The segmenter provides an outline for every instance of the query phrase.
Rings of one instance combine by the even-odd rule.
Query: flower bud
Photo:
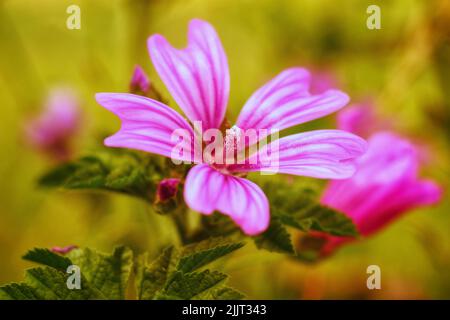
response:
[[[148,77],[145,73],[143,69],[138,65],[136,65],[134,70],[130,84],[130,91],[131,93],[147,95],[150,89],[150,81]]]
[[[160,202],[164,202],[170,199],[175,197],[177,194],[178,188],[179,182],[180,184],[180,179],[174,178],[167,178],[169,179],[164,179],[158,184],[157,191],[157,201]]]

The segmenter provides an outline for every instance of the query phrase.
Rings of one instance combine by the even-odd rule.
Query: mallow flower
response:
[[[43,112],[35,118],[28,121],[25,128],[25,132],[28,142],[34,147],[56,160],[61,161],[67,160],[71,155],[71,141],[79,130],[81,117],[81,112],[78,100],[73,91],[67,88],[58,87],[53,89],[50,93],[45,105]]]
[[[369,236],[379,231],[409,211],[421,206],[432,205],[440,200],[442,191],[440,187],[433,181],[419,178],[419,171],[421,162],[420,151],[415,145],[406,139],[390,131],[380,131],[371,134],[368,140],[368,149],[366,153],[356,160],[357,169],[354,175],[349,179],[330,181],[322,196],[321,202],[325,205],[341,211],[352,219],[362,237]],[[361,134],[361,127],[359,123],[374,119],[373,110],[367,106],[356,106],[340,113],[338,119],[338,127],[356,130]],[[324,243],[321,249],[321,255],[327,255],[335,251],[337,247],[354,239],[354,238],[330,236],[326,234],[317,233],[312,236],[323,238]]]
[[[271,142],[245,159],[244,163],[225,164],[216,160],[224,158],[216,152],[213,157],[197,156],[195,148],[199,145],[188,139],[183,145],[182,152],[173,152],[181,146],[179,136],[175,140],[173,133],[182,129],[190,138],[200,134],[204,135],[200,144],[204,144],[209,129],[225,130],[227,122],[225,116],[230,90],[230,80],[227,58],[219,38],[212,26],[206,22],[195,19],[189,23],[188,46],[181,50],[172,47],[162,35],[153,35],[148,40],[148,49],[155,68],[171,95],[189,120],[161,102],[141,96],[122,93],[100,93],[95,96],[98,103],[121,118],[121,127],[119,131],[105,140],[105,146],[137,149],[168,157],[178,161],[193,162],[197,164],[189,171],[184,184],[184,200],[191,209],[206,215],[212,214],[216,210],[230,217],[247,235],[256,235],[267,229],[270,219],[268,199],[258,185],[245,178],[246,173],[252,171],[275,172],[319,178],[342,179],[352,176],[355,170],[355,159],[365,152],[366,142],[358,136],[339,130],[318,130],[287,136]],[[234,126],[226,132],[223,143],[228,151],[230,138],[239,137],[248,130],[282,130],[332,113],[346,105],[349,99],[347,95],[337,90],[330,90],[314,95],[309,92],[310,73],[302,68],[290,68],[281,73],[255,92],[244,105]],[[278,150],[266,158],[277,157],[276,161],[261,161],[267,150]],[[201,123],[200,130],[196,124]],[[245,141],[245,149],[249,146]]]

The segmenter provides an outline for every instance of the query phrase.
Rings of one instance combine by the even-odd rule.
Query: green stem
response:
[[[188,230],[186,218],[186,209],[182,210],[177,210],[172,216],[175,225],[178,232],[179,237],[182,244],[184,245],[189,243]]]

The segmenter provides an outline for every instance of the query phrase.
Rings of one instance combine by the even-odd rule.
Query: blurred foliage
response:
[[[39,179],[39,185],[46,187],[60,187],[68,189],[85,189],[115,191],[120,192],[142,198],[148,201],[154,201],[157,183],[165,177],[169,175],[169,171],[162,165],[157,165],[159,161],[153,157],[140,157],[134,153],[126,151],[111,149],[107,149],[107,151],[96,155],[86,156],[75,162],[66,163],[53,169]]]
[[[31,115],[38,113],[49,90],[61,84],[75,88],[83,102],[84,126],[77,142],[79,155],[97,154],[102,138],[118,129],[118,120],[94,101],[95,92],[127,92],[134,64],[141,64],[166,99],[170,97],[147,58],[146,39],[152,33],[162,33],[179,46],[185,45],[187,22],[194,17],[206,19],[216,27],[228,56],[231,75],[231,94],[227,117],[232,123],[243,104],[253,91],[283,69],[296,65],[330,73],[335,77],[339,88],[347,92],[355,104],[367,98],[373,101],[379,114],[389,121],[396,130],[408,136],[426,149],[423,174],[437,180],[447,191],[449,182],[450,112],[450,2],[446,0],[347,0],[337,3],[332,0],[242,0],[116,0],[42,0],[2,0],[0,6],[0,92],[2,127],[0,172],[2,179],[0,188],[0,284],[22,280],[24,268],[31,265],[19,258],[28,248],[73,244],[111,252],[116,245],[127,245],[137,254],[145,252],[151,258],[156,258],[164,247],[177,242],[176,227],[169,216],[154,214],[152,207],[139,199],[106,193],[55,192],[37,187],[38,179],[55,164],[30,149],[23,136],[23,128]],[[237,251],[232,260],[223,259],[217,269],[230,275],[230,285],[255,298],[450,298],[448,271],[450,232],[450,204],[446,195],[439,206],[416,210],[369,240],[349,245],[327,260],[315,265],[304,265],[285,256],[259,250],[250,244]],[[382,272],[382,291],[369,291],[366,287],[366,267],[371,264],[380,265]],[[366,7],[371,4],[381,5],[382,30],[366,29]],[[82,30],[68,30],[65,25],[67,6],[77,4],[81,7]],[[287,130],[285,134],[318,128],[334,127],[333,115]],[[107,169],[96,183],[111,189],[107,156],[82,162]],[[292,250],[279,226],[273,232],[280,241],[281,252]],[[260,183],[284,181],[284,176],[251,177]],[[204,219],[197,214],[189,214],[187,224],[195,224]],[[212,281],[221,277],[200,272],[196,276]],[[163,293],[172,296],[179,286],[174,284]],[[290,183],[302,185],[307,180],[296,176]],[[219,218],[202,222],[211,225],[224,221]],[[45,276],[61,276],[51,267]],[[193,280],[178,274],[177,279]],[[290,200],[299,196],[291,191]],[[130,169],[124,167],[119,176]]]

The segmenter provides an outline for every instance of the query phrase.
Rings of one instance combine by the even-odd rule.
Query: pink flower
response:
[[[26,126],[25,131],[28,141],[36,148],[46,153],[57,160],[67,160],[71,155],[70,144],[71,140],[79,128],[80,120],[80,111],[78,101],[71,90],[58,88],[53,90],[50,94],[43,113],[36,118],[31,120]]]
[[[138,94],[139,93],[141,93],[145,95],[149,92],[150,88],[150,81],[145,73],[145,71],[138,65],[136,65],[134,70],[130,84],[130,92]]]
[[[419,159],[416,147],[406,140],[392,133],[386,132],[380,132],[371,136],[368,141],[369,148],[367,152],[357,160],[358,169],[351,178],[338,181],[331,181],[325,191],[321,200],[323,204],[339,210],[352,219],[361,235],[368,236],[378,231],[408,211],[420,206],[430,205],[438,202],[441,196],[441,189],[431,180],[422,180],[418,177]],[[332,252],[340,245],[354,239],[317,234],[327,241],[322,250],[322,254],[326,255]]]
[[[196,160],[197,164],[190,170],[185,180],[184,197],[189,208],[207,215],[216,210],[231,217],[246,234],[253,235],[263,232],[269,225],[269,204],[265,195],[258,185],[241,176],[250,171],[277,172],[321,178],[341,179],[350,177],[355,172],[354,159],[365,152],[366,144],[364,140],[352,134],[338,130],[320,130],[288,136],[270,143],[266,149],[275,143],[279,146],[279,161],[276,167],[260,161],[254,164],[219,165],[202,158]],[[202,20],[192,20],[189,26],[188,46],[181,50],[173,48],[162,35],[154,35],[148,39],[148,47],[154,66],[171,94],[191,123],[201,121],[203,132],[212,128],[223,128],[230,87],[230,80],[227,59],[218,36],[212,26]],[[317,95],[309,94],[310,73],[303,68],[292,68],[284,71],[254,93],[245,104],[234,127],[236,133],[250,129],[283,129],[325,116],[345,106],[349,99],[347,95],[337,90],[329,90]],[[116,114],[122,121],[121,130],[105,140],[105,146],[132,148],[158,154],[178,160],[192,160],[195,149],[187,142],[183,153],[172,153],[178,142],[170,139],[175,130],[182,129],[194,137],[194,129],[181,115],[169,107],[155,100],[130,94],[112,93],[100,93],[95,96],[99,104]],[[259,159],[264,149],[252,156]]]

